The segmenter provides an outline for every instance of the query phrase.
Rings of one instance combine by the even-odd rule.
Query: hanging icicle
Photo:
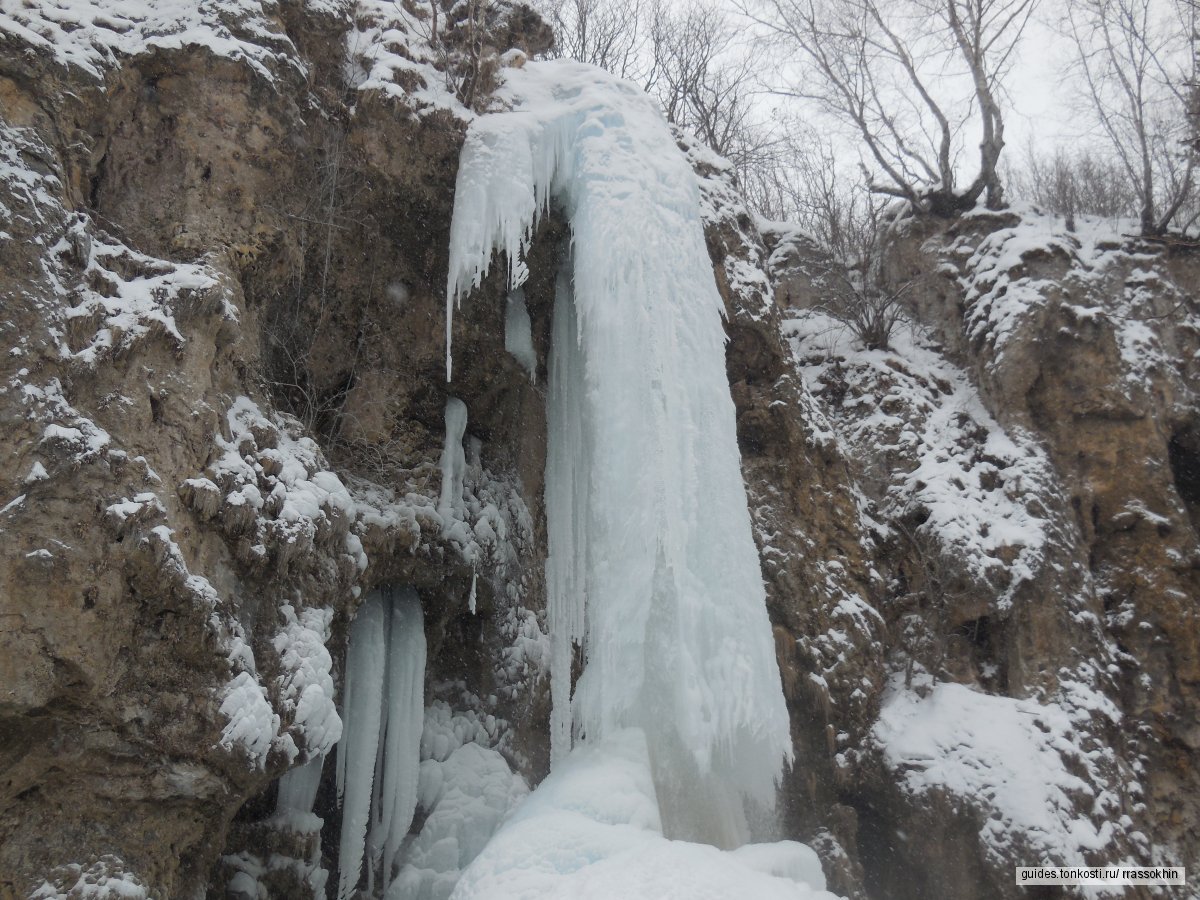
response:
[[[423,725],[426,649],[420,600],[411,587],[395,592],[377,592],[366,598],[351,627],[343,703],[344,732],[337,748],[337,788],[343,811],[339,853],[338,900],[350,898],[367,869],[368,893],[383,892],[391,882],[400,846],[409,829],[416,806],[420,739]]]

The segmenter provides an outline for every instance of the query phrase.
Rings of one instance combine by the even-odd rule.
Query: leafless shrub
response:
[[[1076,215],[1090,215],[1110,218],[1137,215],[1139,206],[1137,194],[1119,162],[1088,149],[1069,152],[1060,146],[1049,152],[1039,150],[1031,145],[1026,151],[1019,166],[1010,168],[1006,174],[1006,181],[1013,196],[1027,201],[1047,212],[1073,220]]]
[[[333,277],[335,263],[333,256],[338,234],[351,226],[354,206],[365,187],[347,163],[344,136],[336,131],[326,141],[306,203],[297,211],[279,211],[293,224],[288,233],[294,242],[294,261],[285,280],[276,285],[272,296],[262,310],[262,380],[280,402],[308,429],[328,435],[336,431],[338,416],[355,376],[357,353],[340,385],[328,385],[320,375],[315,353],[319,337],[325,332],[338,305]],[[361,346],[362,322],[357,347]]]
[[[663,0],[543,0],[534,4],[551,25],[556,35],[555,55],[595,65],[620,77],[634,81],[649,89],[657,80],[656,61],[653,48],[660,20],[665,14]]]
[[[776,204],[781,219],[798,224],[824,252],[824,258],[807,263],[816,286],[825,291],[826,299],[819,308],[845,324],[867,349],[888,349],[896,326],[904,315],[903,299],[916,282],[910,279],[896,285],[885,278],[882,266],[892,235],[888,206],[893,201],[870,191],[865,182],[851,182],[841,177],[832,142],[809,133],[805,139],[791,138],[791,164],[775,170],[770,204]]]
[[[775,137],[759,120],[753,101],[757,75],[752,57],[738,43],[738,34],[726,10],[712,0],[693,0],[684,6],[656,0],[543,0],[539,7],[555,29],[558,55],[591,63],[636,83],[660,101],[668,121],[690,131],[713,150],[730,161],[740,175],[762,164]]]

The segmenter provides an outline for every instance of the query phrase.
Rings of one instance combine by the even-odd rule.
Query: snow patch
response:
[[[747,846],[728,853],[709,846],[664,838],[644,734],[635,728],[612,733],[599,743],[580,747],[544,781],[517,810],[464,873],[451,900],[513,900],[531,898],[619,897],[625,900],[727,900],[732,897],[752,897],[758,900],[833,900],[814,852],[794,842]]]
[[[1036,864],[1067,865],[1117,864],[1103,853],[1116,835],[1120,807],[1117,796],[1106,787],[1094,755],[1087,752],[1069,712],[1059,705],[980,693],[958,684],[940,683],[928,688],[924,696],[903,688],[903,678],[896,678],[890,687],[871,735],[906,790],[916,794],[937,790],[992,811],[978,835],[985,851],[997,866],[1010,866],[1014,845],[1039,853]]]
[[[60,867],[53,877],[53,881],[46,880],[29,895],[29,900],[147,900],[151,895],[148,886],[134,873],[128,870],[123,861],[115,855],[107,854],[86,867],[80,864],[71,864]]]

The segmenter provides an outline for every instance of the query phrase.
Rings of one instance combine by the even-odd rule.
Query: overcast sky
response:
[[[1062,0],[1041,0],[1027,27],[1014,65],[1004,81],[1011,98],[1004,111],[1006,134],[1006,158],[1010,164],[1020,161],[1031,141],[1039,150],[1050,150],[1057,145],[1084,147],[1103,138],[1097,131],[1089,103],[1075,86],[1077,77],[1069,70],[1076,54],[1074,46],[1061,30],[1060,20],[1065,6]],[[750,41],[753,27],[736,12],[737,0],[720,0],[729,10],[732,23],[746,27],[746,43]],[[779,105],[778,99],[763,97],[765,109]],[[1160,0],[1163,11],[1169,11],[1174,0]],[[967,147],[966,164],[973,147]],[[668,0],[683,5],[688,0]],[[805,101],[796,101],[802,108]]]

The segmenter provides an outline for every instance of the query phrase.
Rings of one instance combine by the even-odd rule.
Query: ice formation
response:
[[[288,771],[279,780],[278,793],[276,809],[277,815],[285,815],[295,813],[305,814],[313,811],[324,763],[324,756],[316,756],[306,763]]]
[[[552,650],[554,772],[467,871],[455,897],[578,896],[588,878],[620,878],[618,843],[636,850],[647,873],[670,858],[687,869],[691,845],[662,838],[685,838],[731,848],[748,840],[743,801],[770,806],[782,765],[790,756],[789,730],[742,477],[724,355],[723,309],[703,236],[697,184],[657,107],[637,88],[590,66],[556,61],[507,71],[500,98],[509,110],[473,121],[460,161],[452,227],[448,284],[447,375],[452,375],[449,333],[454,303],[483,279],[495,249],[506,255],[514,291],[528,276],[524,260],[536,221],[553,203],[571,225],[571,250],[557,281],[550,369],[546,498],[550,542],[547,569]],[[577,760],[584,754],[605,772],[610,765],[633,770],[655,820],[632,823],[623,817],[642,805],[590,815],[584,861],[569,829],[553,825],[563,811],[550,783],[602,806],[606,785]],[[694,850],[714,866],[748,871],[743,861],[709,847]],[[572,644],[582,642],[587,663],[571,697]],[[649,880],[615,889],[614,896],[660,896]],[[539,840],[521,851],[519,832]]]
[[[426,649],[420,600],[410,587],[395,593],[374,593],[365,600],[351,627],[343,703],[344,732],[337,749],[337,789],[342,808],[337,898],[350,898],[359,882],[366,862],[368,894],[373,894],[376,874],[381,875],[379,893],[387,893],[402,840],[407,834],[416,808],[420,742],[424,715],[424,678]]]
[[[460,399],[452,397],[447,400],[445,411],[445,441],[440,463],[442,481],[438,511],[445,519],[461,518],[463,513],[463,483],[466,467],[466,458],[462,442],[466,427],[468,415],[467,407]]]
[[[579,746],[521,805],[460,879],[451,900],[499,900],[505,898],[572,900],[579,898],[634,900],[726,900],[743,897],[758,900],[836,900],[827,891],[819,859],[809,847],[790,841],[747,845],[727,853],[708,845],[664,838],[643,732],[633,728],[614,733],[598,744]]]
[[[532,338],[532,327],[523,289],[519,287],[509,293],[506,303],[505,336],[505,348],[522,366],[529,373],[531,380],[536,380],[537,357]]]
[[[474,712],[456,713],[443,701],[436,701],[427,709],[420,747],[419,806],[424,818],[420,829],[405,846],[403,865],[385,900],[448,900],[463,870],[475,859],[507,816],[529,794],[524,778],[512,771],[503,755],[493,745],[501,734],[496,721],[491,715],[481,718]]]

